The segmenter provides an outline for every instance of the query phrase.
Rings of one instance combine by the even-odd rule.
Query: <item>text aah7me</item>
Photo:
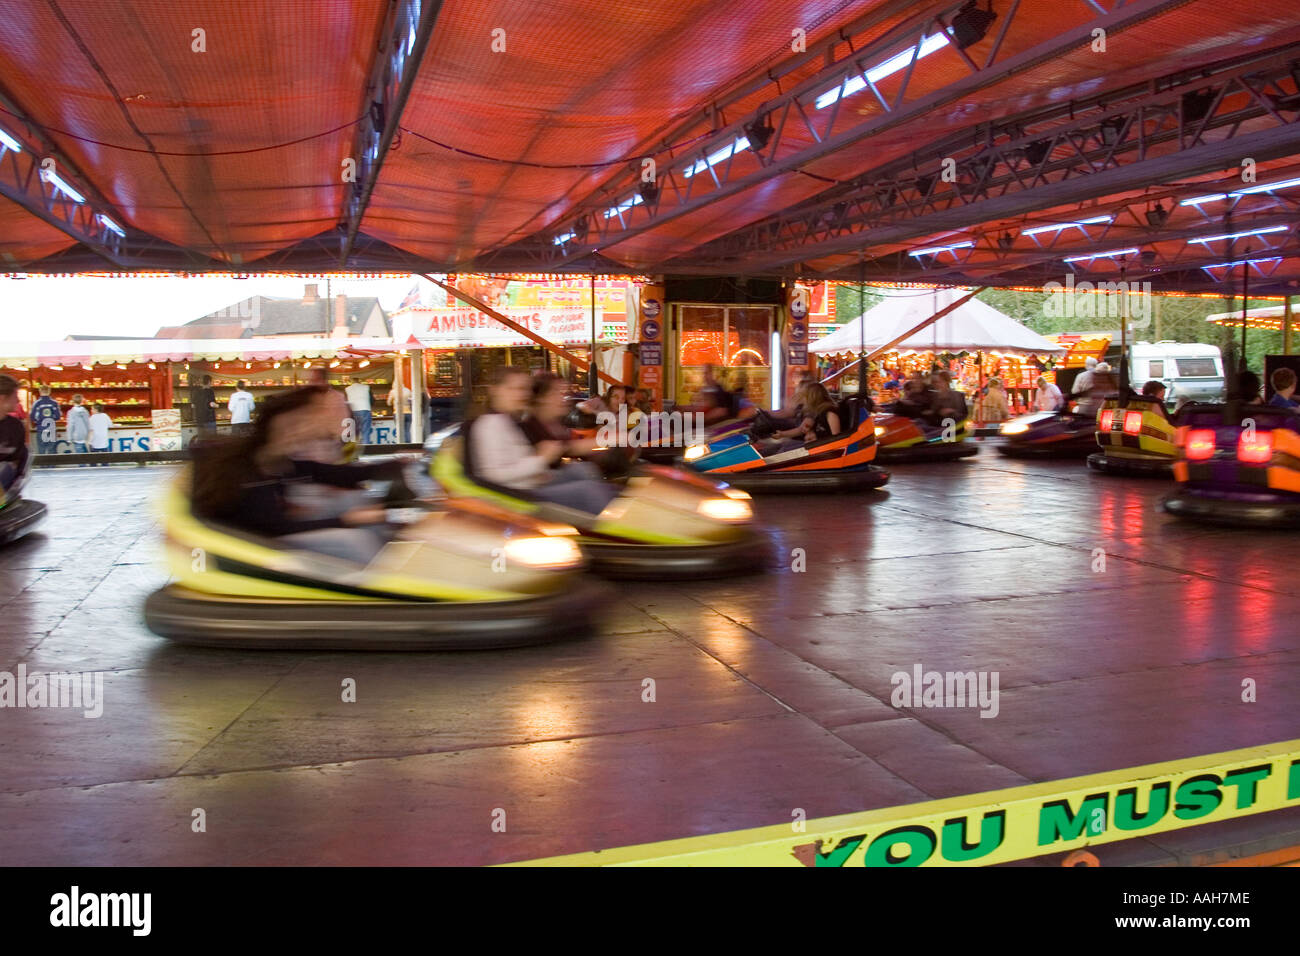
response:
[[[1224,806],[1224,818],[1257,806],[1260,784],[1272,776],[1274,766],[1264,763],[1223,772],[1194,774],[1175,785],[1171,780],[1119,786],[1115,789],[1084,793],[1076,808],[1071,799],[1009,800],[1002,809],[985,811],[977,824],[968,814],[926,818],[894,827],[868,840],[869,834],[846,836],[828,850],[821,840],[792,847],[793,856],[806,866],[843,866],[862,849],[862,864],[871,867],[915,867],[929,862],[950,863],[993,862],[1027,857],[1064,848],[1074,841],[1107,842],[1133,835],[1166,821],[1162,829],[1170,829],[1169,819],[1190,822],[1209,816]],[[1292,760],[1286,774],[1285,801],[1300,800],[1300,760]],[[1284,805],[1274,798],[1267,809]],[[1029,843],[1029,832],[1035,832],[1034,842]],[[1139,810],[1139,792],[1145,806]]]

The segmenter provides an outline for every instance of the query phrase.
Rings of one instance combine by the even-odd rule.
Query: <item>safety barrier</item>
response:
[[[970,795],[752,829],[514,863],[535,866],[634,865],[701,866],[981,866],[1058,853],[1300,805],[1300,743],[1300,739],[1273,744]]]

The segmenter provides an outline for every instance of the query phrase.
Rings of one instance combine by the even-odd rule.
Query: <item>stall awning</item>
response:
[[[993,352],[1022,355],[1062,355],[1066,350],[978,299],[972,300],[898,344],[896,352]],[[810,352],[823,355],[857,355],[864,339],[867,352],[886,344],[967,293],[958,289],[938,289],[889,297],[863,315],[842,326],[810,346]]]
[[[257,361],[303,359],[331,359],[358,354],[372,355],[393,352],[397,347],[391,339],[369,338],[326,339],[303,336],[273,338],[188,340],[166,339],[126,339],[41,342],[0,341],[0,364],[10,366],[101,364],[120,364],[140,362],[225,361]]]

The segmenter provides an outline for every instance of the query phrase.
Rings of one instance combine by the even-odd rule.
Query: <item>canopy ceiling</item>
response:
[[[899,341],[890,351],[979,352],[993,351],[1025,355],[1061,355],[1068,351],[980,300],[973,298],[921,330]],[[868,351],[891,343],[967,293],[961,290],[937,289],[890,296],[866,312],[811,345],[810,352],[826,355],[857,354],[862,346]]]
[[[589,0],[239,0],[0,0],[0,131],[0,261],[8,271],[317,271],[343,269],[451,272],[610,272],[827,277],[999,285],[1039,284],[1062,276],[1149,278],[1161,288],[1229,289],[1247,269],[1256,293],[1286,291],[1300,282],[1295,226],[1300,185],[1243,192],[1252,185],[1300,181],[1300,14],[1284,0],[1241,5],[1198,0],[982,0],[974,15],[962,2],[715,0],[604,2]],[[83,203],[32,174],[45,159]],[[1220,202],[1183,204],[1205,194],[1229,194]],[[641,191],[652,158],[655,190]]]

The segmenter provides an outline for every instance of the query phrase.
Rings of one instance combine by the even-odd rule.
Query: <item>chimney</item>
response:
[[[316,302],[319,298],[318,289],[318,284],[314,283],[310,283],[305,285],[304,295],[302,300],[304,304]]]
[[[347,322],[347,302],[346,295],[340,294],[335,297],[334,314],[334,321],[333,338],[339,338],[348,337],[349,333]]]

